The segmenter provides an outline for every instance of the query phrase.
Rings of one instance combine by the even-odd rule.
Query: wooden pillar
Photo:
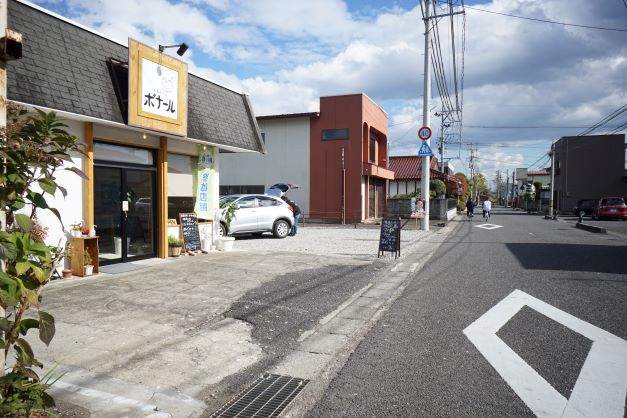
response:
[[[88,228],[92,227],[94,223],[94,162],[93,149],[94,145],[93,128],[93,122],[84,122],[85,155],[83,167],[83,171],[88,178],[87,180],[84,180],[84,197],[83,201],[84,215],[84,226]]]
[[[168,198],[167,181],[168,169],[167,165],[168,145],[167,137],[162,136],[160,139],[160,146],[158,152],[157,183],[158,204],[157,213],[158,234],[157,239],[158,243],[157,254],[159,258],[167,258],[168,245],[167,241],[168,235]]]

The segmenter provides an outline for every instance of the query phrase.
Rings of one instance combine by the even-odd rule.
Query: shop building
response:
[[[65,228],[80,219],[87,228],[95,224],[100,242],[100,264],[123,262],[152,257],[167,257],[167,234],[178,231],[176,227],[168,229],[168,220],[178,219],[178,213],[199,212],[199,217],[211,221],[218,205],[221,152],[250,152],[263,153],[265,149],[250,102],[247,96],[188,72],[186,64],[160,51],[129,39],[129,44],[116,42],[92,30],[30,3],[10,0],[8,4],[8,26],[23,34],[23,58],[7,64],[8,99],[20,106],[58,112],[68,126],[66,130],[78,137],[84,146],[85,155],[73,155],[73,164],[84,171],[90,179],[85,181],[71,172],[60,173],[58,180],[69,192],[64,200],[60,194],[49,204],[59,209]],[[52,216],[39,220],[51,230],[47,241],[56,245],[63,236],[59,222]]]
[[[581,199],[599,199],[605,197],[627,197],[627,145],[625,141],[625,134],[609,134],[604,135],[570,136],[560,138],[554,145],[554,176],[553,199],[555,207],[560,213],[571,211],[575,204]]]
[[[278,182],[287,182],[297,184],[301,187],[288,191],[291,198],[299,203],[306,218],[336,222],[361,222],[382,217],[385,213],[387,181],[393,179],[393,174],[388,168],[387,113],[364,93],[338,96],[321,97],[319,112],[262,116],[257,118],[267,149],[267,155],[249,155],[237,154],[223,155],[223,167],[220,183],[221,194],[258,192]]]

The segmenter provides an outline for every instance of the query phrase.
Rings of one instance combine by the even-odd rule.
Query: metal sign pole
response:
[[[429,103],[431,94],[430,51],[430,16],[431,0],[425,0],[425,14],[424,18],[425,30],[424,65],[423,111],[423,127],[430,127],[430,122]],[[421,189],[424,202],[425,217],[421,223],[421,230],[429,231],[429,204],[430,192],[429,188],[430,172],[430,156],[424,156],[422,162],[422,170]],[[430,140],[426,139],[427,144],[430,145]]]

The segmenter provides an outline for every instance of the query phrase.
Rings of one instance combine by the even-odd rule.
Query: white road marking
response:
[[[416,270],[420,264],[421,263],[412,263],[411,267],[410,268],[410,272],[412,272],[412,273],[416,271]]]
[[[501,376],[533,412],[540,417],[623,417],[625,396],[627,392],[627,341],[552,306],[519,290],[515,290],[465,329],[463,332]],[[527,306],[591,340],[592,345],[569,399],[565,398],[496,335],[496,334],[523,306]]]
[[[394,266],[391,270],[393,272],[397,271],[397,269],[403,265],[403,262],[400,262]]]
[[[489,230],[500,228],[504,227],[501,225],[497,225],[493,224],[483,223],[484,224],[475,225],[475,227],[484,229]]]

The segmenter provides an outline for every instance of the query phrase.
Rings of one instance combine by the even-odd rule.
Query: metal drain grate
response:
[[[260,378],[248,388],[241,392],[234,398],[211,415],[211,418],[224,417],[258,417],[262,418],[269,417],[277,417],[285,408],[300,392],[309,381],[309,380],[295,378],[287,376],[267,374]]]

